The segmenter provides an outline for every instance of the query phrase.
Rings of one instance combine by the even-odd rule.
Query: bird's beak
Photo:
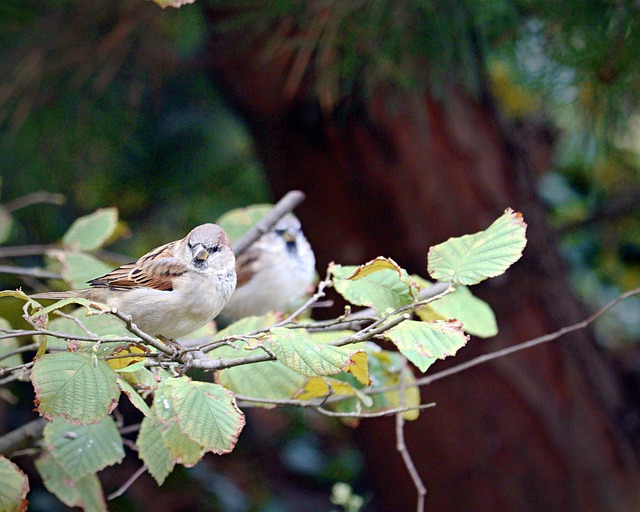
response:
[[[283,238],[287,243],[291,243],[296,241],[296,234],[290,231],[285,231],[282,236],[283,236]]]
[[[198,246],[194,251],[194,258],[197,260],[203,261],[207,260],[209,256],[209,252],[208,251],[204,246],[200,245],[198,245]]]

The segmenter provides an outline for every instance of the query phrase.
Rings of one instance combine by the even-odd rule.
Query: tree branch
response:
[[[8,455],[15,451],[24,449],[30,447],[42,437],[43,430],[46,424],[46,420],[39,418],[23,425],[20,427],[0,437],[0,454]]]
[[[6,265],[0,265],[0,273],[40,278],[49,279],[62,279],[61,275],[57,273],[44,270],[37,267],[28,268],[22,267],[17,267]]]
[[[270,231],[280,219],[290,212],[304,200],[305,196],[303,192],[299,191],[290,191],[274,206],[272,210],[238,240],[233,246],[233,250],[236,256],[240,255],[245,251],[257,240],[264,234]]]
[[[47,191],[38,191],[14,199],[5,203],[4,206],[7,211],[11,212],[36,204],[46,203],[58,205],[65,204],[66,198],[63,194],[46,192]]]

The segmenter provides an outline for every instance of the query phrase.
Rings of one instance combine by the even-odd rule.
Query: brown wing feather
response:
[[[88,282],[93,287],[107,287],[121,289],[129,289],[141,287],[146,287],[166,291],[173,290],[173,280],[188,271],[184,264],[173,256],[174,250],[179,241],[175,241],[161,246],[146,254],[133,263],[126,264],[101,277]]]
[[[236,261],[236,266],[237,282],[236,287],[238,288],[245,284],[252,279],[256,272],[255,264],[258,260],[258,250],[253,250],[250,248],[239,256]]]

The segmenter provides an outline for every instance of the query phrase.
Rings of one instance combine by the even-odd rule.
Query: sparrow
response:
[[[270,311],[286,311],[297,305],[308,294],[315,281],[315,258],[312,248],[302,232],[300,221],[292,214],[286,214],[271,231],[264,234],[244,252],[237,257],[236,268],[238,281],[237,288],[221,314],[221,318],[232,321],[248,316],[265,314]]]
[[[138,328],[150,335],[168,340],[175,340],[200,328],[219,314],[232,295],[236,285],[235,259],[228,236],[220,226],[210,223],[195,227],[185,238],[162,245],[145,254],[136,261],[122,266],[101,277],[89,281],[90,288],[60,292],[49,292],[34,294],[33,298],[44,299],[84,298],[109,305],[130,315]]]

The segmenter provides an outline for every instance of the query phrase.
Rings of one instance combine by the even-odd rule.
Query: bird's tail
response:
[[[81,297],[81,294],[73,290],[68,291],[55,291],[39,293],[33,294],[29,296],[36,299],[51,299],[55,300],[78,297]]]

